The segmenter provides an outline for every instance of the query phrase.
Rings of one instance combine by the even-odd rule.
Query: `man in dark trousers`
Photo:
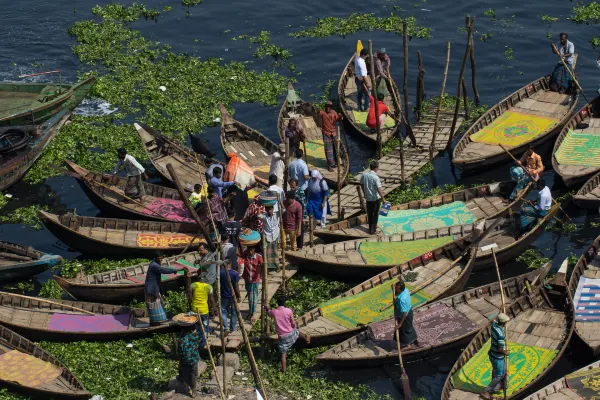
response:
[[[376,232],[380,206],[382,202],[385,202],[385,198],[382,189],[382,185],[380,179],[377,174],[379,166],[378,161],[372,161],[370,165],[370,170],[367,172],[362,174],[360,181],[361,186],[364,193],[367,207],[367,218],[369,226],[369,234],[374,235]]]

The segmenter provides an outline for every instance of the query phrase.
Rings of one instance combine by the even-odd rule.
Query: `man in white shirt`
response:
[[[369,99],[371,87],[371,82],[368,75],[365,59],[366,59],[368,55],[368,51],[366,49],[362,49],[359,54],[359,56],[355,58],[354,64],[355,80],[357,88],[358,107],[358,111],[368,111],[370,106],[370,101]],[[362,100],[364,97],[364,107]]]
[[[535,187],[539,190],[537,204],[532,203],[527,201],[521,208],[519,215],[520,221],[521,233],[525,233],[535,226],[537,220],[546,216],[550,211],[552,204],[552,196],[550,190],[546,185],[544,179],[539,179]]]
[[[538,194],[538,201],[536,205],[536,209],[542,211],[546,211],[550,210],[552,203],[552,197],[550,189],[546,185],[544,179],[539,179],[537,183],[537,188],[540,190]]]
[[[119,159],[116,166],[113,171],[114,176],[122,168],[124,168],[127,174],[128,178],[124,191],[125,195],[132,199],[141,199],[146,195],[143,181],[142,180],[142,176],[147,178],[144,167],[132,156],[128,154],[124,148],[118,148],[118,157]]]
[[[571,68],[574,60],[573,54],[575,53],[574,44],[568,40],[568,35],[565,33],[560,33],[560,40],[557,46],[560,55],[564,60],[567,65]]]
[[[575,49],[574,48],[574,44],[568,40],[568,35],[565,33],[560,33],[560,41],[556,44],[556,51],[553,44],[553,52],[561,57],[565,64],[558,62],[551,76],[550,89],[551,91],[563,94],[569,93],[574,90],[574,83],[572,73]]]
[[[263,234],[265,235],[266,243],[266,248],[263,249],[264,255],[264,261],[268,269],[279,269],[278,258],[278,249],[280,234],[280,222],[279,215],[275,212],[274,207],[266,206],[265,209],[266,213],[259,215],[263,223]]]
[[[271,195],[279,196],[279,200],[274,206],[274,211],[277,215],[279,211],[279,207],[278,203],[283,201],[285,198],[285,192],[281,187],[277,185],[278,179],[276,175],[269,175],[269,186],[266,191],[261,192],[261,197],[270,195],[266,192],[272,192]]]
[[[295,154],[296,159],[290,163],[289,168],[289,175],[290,179],[296,179],[298,183],[298,187],[303,190],[306,190],[308,186],[309,172],[308,167],[306,163],[303,159],[304,154],[302,150],[298,149]]]
[[[285,164],[284,160],[285,154],[285,144],[280,144],[278,148],[279,150],[272,155],[270,167],[269,175],[276,175],[280,184],[284,181],[284,174]]]

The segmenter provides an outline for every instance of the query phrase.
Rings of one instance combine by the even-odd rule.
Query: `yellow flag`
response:
[[[359,54],[360,54],[360,52],[363,48],[363,46],[361,40],[358,40],[357,42],[356,49],[356,53]]]

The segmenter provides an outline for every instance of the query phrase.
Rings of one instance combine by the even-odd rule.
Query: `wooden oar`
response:
[[[497,274],[501,296],[501,312],[504,313],[506,312],[506,304],[505,297],[502,284],[502,281],[496,256],[494,247],[492,249],[492,253]],[[506,353],[504,356],[504,374],[503,381],[504,400],[506,400],[507,396],[508,378],[508,356]],[[508,348],[508,340],[507,327],[505,323],[504,327],[505,343],[505,353]]]
[[[434,276],[419,286],[415,288],[411,291],[409,292],[412,294],[416,293],[432,283],[443,275],[445,274],[457,264],[463,257],[462,255],[455,260],[445,269]],[[380,312],[384,311],[393,306],[393,303],[384,307],[379,310]]]
[[[202,322],[200,314],[196,313],[202,334],[205,338],[206,346],[212,366],[214,373],[215,378],[219,389],[219,393],[222,400],[226,400],[226,399],[221,381],[217,372],[217,367],[215,364],[211,349],[208,343],[208,332],[205,332],[204,327],[204,323]],[[225,365],[225,354],[223,360]]]
[[[520,161],[515,158],[502,144],[499,144],[500,147],[515,161],[518,165],[522,166],[523,171],[525,171],[533,181],[537,181],[538,179],[533,176],[528,170],[521,165]],[[553,197],[552,199],[553,203],[558,204],[559,209],[560,209],[570,222],[572,222],[572,220],[565,211],[560,205]],[[555,217],[553,217],[557,219],[559,218]]]
[[[30,297],[28,296],[10,293],[4,292],[0,292],[0,295],[4,295],[17,297],[25,299],[32,301],[36,301],[54,305],[74,310],[74,311],[78,311],[89,315],[95,315],[95,313],[79,308],[65,304],[60,303],[48,300],[41,298]]]
[[[395,285],[392,284],[392,303],[394,307],[394,315],[395,335],[399,360],[400,367],[401,371],[401,382],[403,391],[404,399],[412,399],[411,391],[410,386],[409,379],[404,368],[401,350],[401,345],[399,335],[399,327],[396,327],[396,310],[395,299],[396,295],[395,290]]]
[[[554,43],[552,43],[552,47],[555,53],[559,58],[561,62],[566,69],[569,73],[576,84],[579,90],[582,94],[588,103],[590,103],[590,101],[585,94],[583,90],[578,81],[571,70],[566,64],[563,57],[561,56],[559,51]]]

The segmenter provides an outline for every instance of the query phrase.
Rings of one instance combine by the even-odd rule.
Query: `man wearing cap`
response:
[[[333,168],[336,167],[336,163],[335,146],[337,138],[337,129],[336,125],[343,117],[333,110],[333,105],[331,101],[327,101],[325,105],[325,111],[320,111],[321,123],[321,128],[323,137],[324,149],[329,172],[333,172]]]
[[[506,371],[505,364],[505,358],[509,353],[506,338],[505,324],[511,319],[504,313],[500,313],[491,325],[491,345],[488,354],[492,367],[492,379],[490,383],[485,389],[481,396],[486,399],[493,399],[489,392],[496,392],[502,389],[504,385],[504,376]]]
[[[284,160],[285,154],[285,144],[280,144],[277,151],[272,155],[270,167],[269,175],[276,175],[279,183],[284,182],[284,176],[285,164]]]
[[[142,182],[142,177],[147,178],[144,167],[132,156],[128,154],[124,148],[118,148],[118,161],[113,171],[114,176],[123,167],[127,174],[128,179],[124,191],[125,195],[133,199],[141,199],[146,195],[143,180]]]
[[[385,95],[389,94],[387,84],[390,80],[390,76],[388,75],[388,71],[391,66],[391,62],[389,57],[386,53],[386,48],[382,48],[376,53],[375,62],[375,74],[377,93],[381,93]]]

